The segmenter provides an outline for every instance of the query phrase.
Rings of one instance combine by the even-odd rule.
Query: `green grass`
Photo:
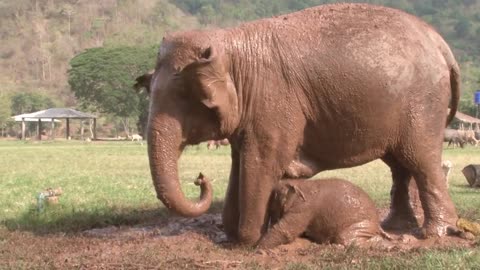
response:
[[[41,229],[42,225],[54,225],[61,229],[75,229],[68,226],[75,226],[82,230],[83,225],[88,226],[98,216],[103,217],[104,223],[109,224],[109,218],[114,223],[142,218],[145,212],[164,213],[156,210],[163,207],[156,198],[150,176],[146,146],[133,142],[98,142],[94,143],[74,142],[39,142],[0,141],[0,220],[6,221],[9,227],[15,226],[19,228]],[[213,180],[215,200],[221,201],[227,188],[230,164],[229,147],[224,147],[215,151],[207,151],[205,145],[188,147],[180,161],[180,176],[184,192],[191,198],[196,198],[200,190],[192,183],[200,171]],[[480,218],[477,210],[480,209],[480,189],[469,188],[461,170],[466,165],[480,161],[480,149],[469,147],[465,149],[445,149],[444,158],[452,161],[454,165],[450,178],[450,193],[460,213],[476,218]],[[391,180],[389,168],[380,161],[376,161],[354,168],[323,172],[316,177],[336,176],[345,178],[360,186],[376,201],[377,205],[383,207],[388,205]],[[36,198],[38,193],[48,187],[62,187],[64,193],[61,197],[60,204],[40,214],[36,211]],[[84,219],[89,219],[83,224],[68,221],[80,215]]]
[[[335,253],[335,254],[327,252],[320,255],[318,259],[308,264],[304,264],[292,263],[290,268],[285,269],[346,269],[415,269],[480,269],[480,253],[478,250],[458,249],[451,249],[449,250],[433,250],[413,251],[389,255],[370,255],[364,254],[359,250],[347,251],[343,254]]]
[[[95,227],[135,224],[157,220],[167,214],[162,205],[156,198],[150,176],[146,144],[127,142],[39,142],[0,141],[0,227],[9,230],[24,230],[39,233],[50,233],[61,232],[72,233]],[[325,269],[343,267],[350,269],[394,269],[425,268],[429,269],[446,268],[458,269],[473,268],[480,268],[480,254],[478,250],[458,249],[419,251],[392,256],[362,257],[356,252],[341,254],[327,254],[319,255],[318,260],[305,264],[292,262],[285,269],[315,269],[321,266]],[[219,211],[223,197],[227,187],[230,164],[229,147],[224,147],[215,151],[207,151],[205,145],[189,147],[182,156],[180,162],[180,176],[184,192],[191,198],[196,198],[200,191],[192,182],[201,171],[213,180],[215,203],[212,211]],[[480,163],[480,148],[469,147],[465,149],[444,149],[444,159],[452,160],[454,167],[450,180],[450,192],[460,215],[478,221],[480,217],[480,189],[471,189],[461,172],[462,168],[471,163]],[[349,179],[361,187],[382,207],[388,206],[391,183],[390,173],[386,165],[379,161],[375,161],[360,167],[324,172],[319,177],[337,176]],[[58,205],[48,207],[42,212],[37,212],[37,193],[49,187],[61,187],[63,192]],[[351,261],[357,262],[352,264],[344,264]]]
[[[0,142],[0,221],[9,228],[26,229],[40,231],[74,231],[97,226],[124,223],[131,223],[164,214],[163,207],[156,198],[150,176],[146,146],[130,142],[98,142],[94,143],[72,142]],[[212,179],[215,189],[214,196],[219,201],[226,191],[230,160],[227,148],[216,151],[203,151],[204,146],[195,146],[187,149],[180,162],[180,175],[185,193],[192,198],[198,196],[198,188],[193,183],[199,172],[203,172]],[[48,187],[60,187],[64,190],[59,204],[41,213],[37,211],[37,194]]]

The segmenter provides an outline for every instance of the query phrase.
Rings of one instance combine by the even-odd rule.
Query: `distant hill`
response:
[[[0,0],[0,34],[1,38],[0,63],[0,82],[2,86],[2,91],[10,92],[27,91],[34,91],[44,93],[61,104],[72,105],[76,103],[67,83],[67,72],[70,59],[87,48],[105,46],[148,46],[152,44],[158,44],[166,31],[173,31],[183,28],[189,28],[200,27],[196,17],[188,15],[167,0],[98,0]]]
[[[0,34],[2,42],[0,52],[0,82],[2,86],[0,91],[9,93],[34,91],[43,93],[62,105],[70,106],[76,103],[67,83],[68,62],[72,57],[87,48],[103,46],[146,46],[159,43],[165,32],[216,25],[221,26],[232,26],[244,21],[286,13],[317,5],[336,1],[302,0],[122,0],[0,0]],[[480,9],[480,1],[472,0],[374,0],[372,1],[354,1],[386,5],[404,10],[420,17],[434,26],[446,39],[452,47],[457,58],[461,63],[463,80],[462,111],[473,113],[472,94],[475,89],[480,89]]]

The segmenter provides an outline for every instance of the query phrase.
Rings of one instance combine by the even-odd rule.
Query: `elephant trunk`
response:
[[[176,119],[168,116],[161,117],[153,117],[148,128],[148,152],[152,177],[157,196],[168,209],[182,216],[189,217],[195,217],[204,213],[209,209],[212,199],[212,193],[210,183],[207,181],[199,181],[201,189],[200,199],[196,202],[192,202],[186,198],[181,188],[178,175],[178,160],[183,149],[182,138],[182,132],[180,124]]]

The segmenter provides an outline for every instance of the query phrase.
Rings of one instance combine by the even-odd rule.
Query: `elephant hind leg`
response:
[[[408,169],[403,166],[393,155],[387,154],[382,160],[389,166],[392,174],[393,182],[390,194],[391,198],[390,212],[386,218],[382,222],[382,228],[386,230],[402,230],[414,228],[419,226],[415,213],[413,209],[417,209],[421,206],[415,196],[419,193],[410,194],[409,187],[412,179],[411,174]]]
[[[410,147],[404,147],[402,151],[409,151],[402,154],[404,158],[401,161],[413,176],[418,189],[418,195],[423,209],[424,217],[423,231],[425,237],[432,236],[445,236],[449,227],[454,227],[458,217],[453,203],[448,192],[444,174],[441,167],[441,140],[438,140],[438,144],[433,140],[421,140],[417,137],[417,141],[411,144]]]
[[[353,224],[348,227],[340,232],[338,236],[334,238],[333,242],[337,244],[345,245],[346,246],[354,244],[355,245],[362,246],[367,243],[373,238],[377,236],[381,237],[381,229],[377,221],[367,220],[363,220],[363,221]]]
[[[429,160],[422,161],[422,166],[412,171],[415,178],[419,196],[424,214],[424,222],[423,226],[426,236],[441,236],[446,235],[449,227],[453,227],[454,229],[458,217],[453,203],[448,192],[444,174],[441,167],[441,158]]]

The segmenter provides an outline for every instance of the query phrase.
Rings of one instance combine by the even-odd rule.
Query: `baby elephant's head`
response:
[[[297,185],[292,183],[280,183],[273,189],[270,200],[269,206],[269,210],[270,220],[272,225],[277,223],[291,208],[296,202],[305,201],[305,197],[303,193]]]

